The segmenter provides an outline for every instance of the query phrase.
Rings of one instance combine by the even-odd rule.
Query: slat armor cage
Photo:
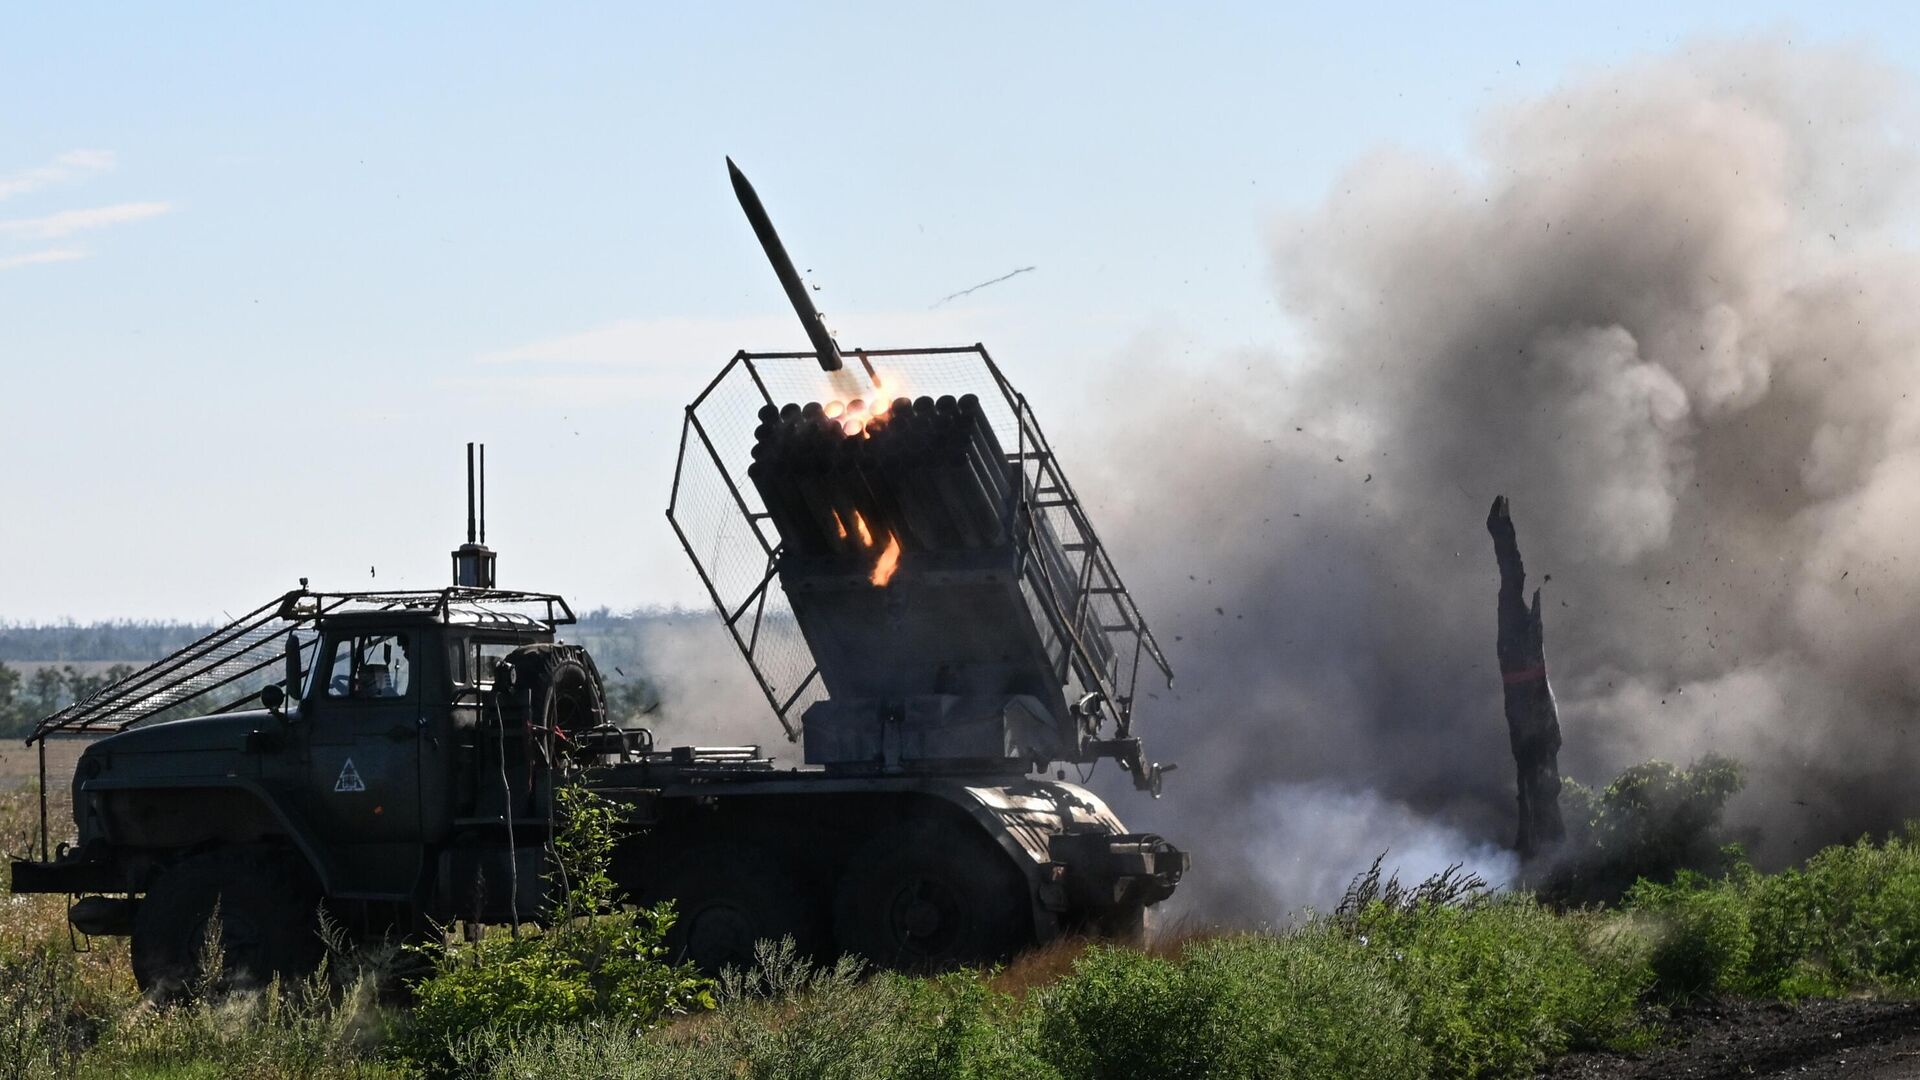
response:
[[[437,590],[331,593],[297,589],[266,603],[167,656],[42,719],[29,737],[29,745],[57,734],[109,734],[153,720],[225,713],[259,705],[264,687],[282,684],[287,640],[291,636],[300,644],[303,671],[312,672],[318,621],[332,615],[369,612],[419,612],[444,621],[551,629],[575,620],[564,599],[551,594],[459,587]]]
[[[979,659],[981,640],[1001,636],[1015,679],[1049,686],[1029,691],[1070,717],[1082,736],[1059,760],[1084,760],[1115,753],[1103,735],[1130,740],[1136,688],[1143,663],[1170,684],[1171,669],[1090,522],[1024,396],[1009,383],[982,345],[949,348],[842,351],[849,362],[840,371],[822,371],[814,353],[737,353],[686,410],[668,518],[789,739],[799,740],[806,711],[836,693],[945,694],[927,652],[972,649],[955,666]],[[776,475],[768,470],[786,428],[834,442],[836,419],[846,420],[849,441],[859,438],[857,400],[875,425],[897,423],[931,432],[936,413],[949,472],[976,503],[999,503],[963,513],[950,489],[931,495],[926,465],[901,466],[875,433],[871,446],[811,446],[809,463]],[[898,583],[912,583],[892,602],[895,631],[919,644],[898,647],[880,630],[849,638],[848,623],[884,609],[888,588],[881,563],[898,559]],[[1004,568],[1005,603],[976,603],[961,594],[962,579],[979,582],[983,567]],[[947,620],[932,630],[900,618],[901,603],[924,603],[917,621]],[[974,484],[982,454],[1001,459],[987,482]],[[889,688],[875,669],[918,671]],[[927,461],[927,436],[920,434],[915,462]]]

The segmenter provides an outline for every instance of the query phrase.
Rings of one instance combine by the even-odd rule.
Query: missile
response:
[[[822,369],[829,372],[840,370],[843,365],[841,354],[775,230],[762,203],[747,179],[728,156],[727,163],[732,184],[741,207],[783,287],[815,350]]]

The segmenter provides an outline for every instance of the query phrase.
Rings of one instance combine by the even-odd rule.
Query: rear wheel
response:
[[[918,971],[937,970],[1002,962],[1033,941],[1028,885],[1008,856],[972,825],[921,820],[891,827],[856,853],[835,895],[835,935],[839,947],[881,967]]]
[[[150,886],[136,914],[131,945],[132,964],[139,989],[157,1000],[180,1000],[207,988],[222,992],[265,987],[277,976],[284,984],[305,978],[317,968],[325,952],[317,916],[321,892],[306,868],[293,855],[252,849],[212,852],[190,857],[163,871]],[[217,939],[220,970],[211,974],[204,969]]]
[[[750,845],[712,844],[690,849],[659,874],[642,894],[649,904],[672,898],[677,914],[666,940],[673,959],[690,961],[710,975],[726,967],[747,968],[754,966],[754,948],[757,941],[792,937],[801,956],[820,958],[829,935],[824,907],[771,852]]]

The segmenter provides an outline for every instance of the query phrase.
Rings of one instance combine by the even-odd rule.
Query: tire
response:
[[[835,893],[834,928],[837,947],[882,968],[922,972],[999,963],[1033,942],[1033,927],[1028,884],[1010,858],[971,822],[912,821],[889,828],[855,854]]]
[[[590,655],[580,646],[545,643],[521,647],[511,653],[501,662],[514,667],[518,684],[533,690],[533,720],[536,725],[567,733],[591,729],[605,722],[605,699],[602,681]]]
[[[1091,922],[1092,932],[1101,939],[1121,944],[1140,946],[1145,940],[1148,928],[1147,908],[1139,901],[1130,901],[1116,907],[1100,912]]]
[[[282,852],[248,849],[211,852],[189,857],[161,872],[138,907],[132,936],[131,957],[138,988],[157,1001],[189,999],[205,986],[221,992],[263,988],[277,976],[285,986],[315,972],[325,952],[317,915],[321,892],[302,861]],[[223,964],[218,975],[208,979],[202,969],[210,921],[217,908]]]
[[[651,879],[650,886],[642,890],[643,902],[651,904],[670,899],[675,902],[676,918],[665,939],[672,961],[690,961],[702,972],[713,976],[726,967],[753,968],[755,943],[791,937],[799,954],[810,959],[823,959],[830,933],[824,904],[791,873],[777,856],[755,845],[710,843],[687,851]]]

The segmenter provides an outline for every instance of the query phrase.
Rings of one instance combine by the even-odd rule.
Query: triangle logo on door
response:
[[[345,761],[333,790],[337,793],[350,792],[362,792],[366,790],[365,785],[350,758]]]

